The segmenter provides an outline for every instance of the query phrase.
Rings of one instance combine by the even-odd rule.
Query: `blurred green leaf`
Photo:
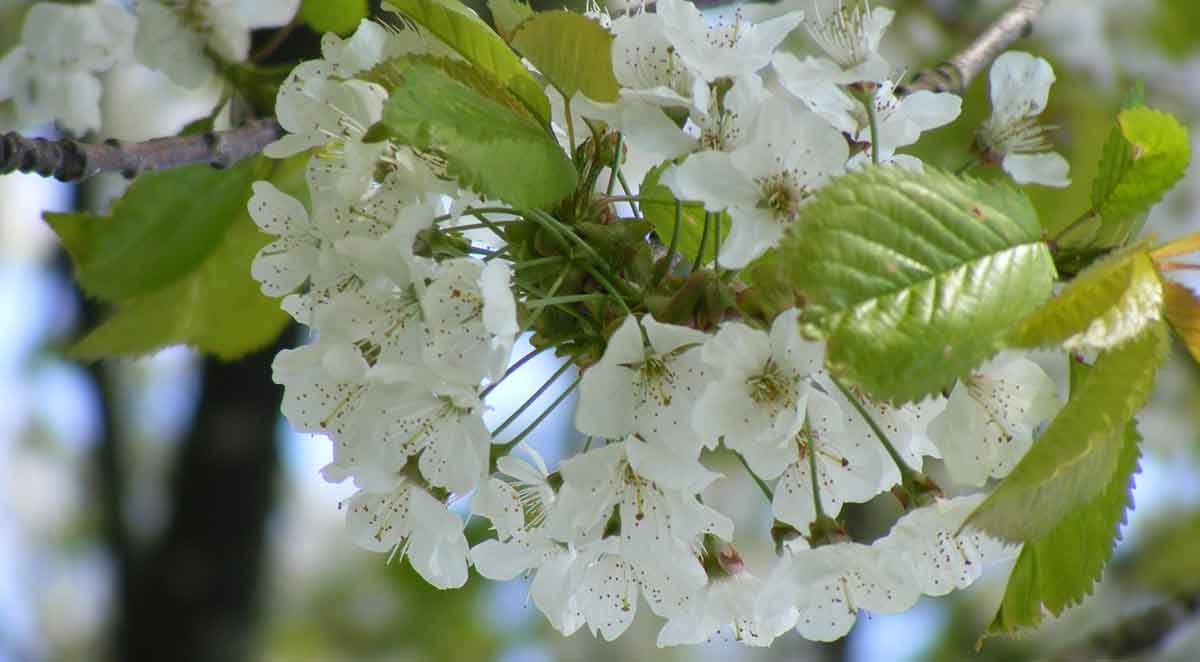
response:
[[[675,225],[675,198],[670,189],[659,183],[660,176],[667,167],[673,165],[675,161],[665,161],[647,172],[638,190],[641,201],[638,207],[646,220],[650,222],[663,245],[671,246]],[[694,262],[699,250],[704,231],[705,211],[703,204],[694,202],[680,204],[680,228],[676,246],[677,253],[689,263]],[[710,234],[705,243],[705,250],[701,263],[706,264],[715,259],[716,239],[716,224],[720,223],[720,234],[722,238],[729,237],[730,219],[726,212],[710,214]]]
[[[465,187],[520,207],[539,207],[551,204],[573,191],[576,185],[575,169],[554,138],[536,122],[453,77],[434,61],[414,59],[395,70],[403,80],[393,91],[385,106],[382,120],[367,136],[371,139],[386,136],[424,150],[434,150],[447,160],[447,172]]]
[[[1104,148],[1098,175],[1093,185],[1092,210],[1100,216],[1101,224],[1093,241],[1106,245],[1122,245],[1139,231],[1143,222],[1141,217],[1170,190],[1183,175],[1190,160],[1190,144],[1187,130],[1172,115],[1144,106],[1137,106],[1122,110]]]
[[[1200,364],[1200,298],[1191,290],[1184,286],[1172,281],[1163,280],[1165,300],[1164,313],[1171,327],[1182,341],[1193,359]]]
[[[242,213],[234,220],[217,249],[195,270],[185,278],[160,290],[121,302],[115,313],[71,348],[70,353],[79,359],[94,360],[115,355],[137,356],[168,345],[184,343],[228,361],[272,342],[288,322],[288,316],[279,307],[278,302],[261,295],[258,283],[249,277],[250,264],[254,256],[271,238],[259,232],[248,214]]]
[[[76,278],[87,294],[111,302],[155,291],[187,275],[216,250],[233,221],[244,208],[252,182],[270,173],[272,167],[262,159],[247,159],[226,170],[217,170],[205,165],[191,165],[143,175],[134,181],[124,196],[117,200],[107,216],[84,214],[46,214],[46,220],[61,237],[74,262]]]
[[[923,174],[896,167],[876,167],[845,175],[819,191],[802,210],[776,252],[809,304],[805,312],[817,320],[828,340],[826,364],[833,373],[864,388],[873,397],[894,402],[913,401],[941,389],[994,353],[1007,330],[1049,297],[1054,268],[1035,213],[1027,198],[1012,187],[959,177],[927,167]]]
[[[366,0],[303,0],[297,17],[305,23],[315,31],[320,33],[329,32],[344,34],[353,31],[362,19],[366,18],[368,11],[368,5]]]
[[[232,359],[271,342],[289,321],[275,300],[263,296],[248,270],[255,253],[271,239],[259,232],[245,208],[254,179],[271,179],[280,189],[307,200],[304,178],[305,156],[275,162],[258,155],[222,172],[201,165],[157,173],[183,187],[196,182],[195,169],[240,183],[225,182],[212,188],[223,192],[219,202],[190,193],[197,200],[180,219],[221,233],[203,235],[212,244],[204,255],[173,266],[179,273],[175,278],[144,282],[144,288],[127,295],[102,297],[115,306],[115,312],[71,349],[72,355],[89,360],[115,355],[140,355],[170,344],[185,343],[222,358]],[[148,195],[140,178],[114,206],[113,217],[99,217],[86,214],[49,214],[48,219],[81,272],[114,242],[109,236],[139,236],[121,225],[145,223],[141,215],[124,215],[121,210],[129,208],[128,198],[141,186],[138,196]],[[130,262],[129,270],[156,269],[155,263]],[[182,242],[182,238],[150,233],[151,238]],[[134,244],[155,253],[147,238]],[[171,188],[155,181],[153,190]],[[128,279],[144,278],[146,274],[134,272]],[[162,208],[162,216],[168,216],[171,208]],[[165,217],[156,222],[168,226]]]
[[[1158,322],[1147,328],[1135,339],[1098,357],[1093,368],[1073,388],[1068,401],[1014,469],[967,519],[968,523],[1002,539],[1014,542],[1035,541],[1047,535],[1105,489],[1118,465],[1124,442],[1123,434],[1138,409],[1145,403],[1168,348],[1165,324]]]
[[[514,32],[521,23],[536,14],[529,4],[520,0],[487,0],[487,6],[492,15],[497,32],[506,40],[511,41]]]
[[[1102,491],[1090,501],[1073,511],[1042,537],[1024,544],[1012,571],[1000,606],[985,635],[1007,634],[1039,625],[1047,612],[1056,616],[1066,609],[1079,603],[1092,592],[1120,537],[1119,526],[1125,522],[1125,511],[1130,507],[1133,476],[1138,470],[1140,436],[1131,422],[1112,440],[1120,446],[1116,467]]]
[[[596,101],[607,102],[617,101],[619,85],[613,73],[612,58],[613,35],[598,23],[579,14],[565,10],[539,13],[522,23],[512,39],[512,45],[533,64],[568,101],[577,91]]]
[[[548,124],[550,116],[549,102],[542,87],[503,40],[473,12],[456,0],[395,0],[383,3],[385,8],[405,15],[458,53],[471,64],[490,73],[503,85],[507,87],[544,123]]]
[[[1160,319],[1163,302],[1163,285],[1149,255],[1143,248],[1112,256],[1095,264],[1070,282],[1060,294],[1048,301],[1021,322],[1009,337],[1009,343],[1017,347],[1034,348],[1059,344],[1076,351],[1109,349],[1137,336],[1147,325]]]

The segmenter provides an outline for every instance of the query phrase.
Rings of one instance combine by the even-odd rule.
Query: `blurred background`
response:
[[[340,504],[351,488],[325,483],[316,471],[331,457],[326,439],[292,434],[279,415],[280,390],[269,377],[275,351],[304,340],[294,328],[276,346],[228,364],[175,347],[144,358],[83,365],[64,358],[63,349],[106,314],[74,289],[68,261],[40,216],[42,210],[103,209],[124,182],[100,178],[77,187],[16,174],[0,178],[0,661],[97,659],[296,660],[498,660],[506,662],[607,659],[856,661],[1132,657],[1197,660],[1200,622],[1200,370],[1182,350],[1170,360],[1139,426],[1146,439],[1130,515],[1115,557],[1091,600],[1021,640],[993,639],[974,649],[1003,592],[1007,567],[994,568],[975,588],[947,599],[925,599],[906,615],[862,617],[846,641],[820,646],[788,634],[767,651],[725,642],[662,651],[653,646],[659,622],[645,614],[613,645],[596,641],[585,631],[564,639],[527,603],[525,583],[471,581],[464,590],[440,592],[423,583],[407,565],[356,549],[343,533]],[[1147,102],[1194,126],[1200,113],[1200,4],[1192,0],[1052,0],[1034,36],[1016,47],[1050,58],[1058,75],[1045,120],[1060,127],[1054,138],[1072,163],[1073,186],[1066,192],[1029,188],[1048,226],[1060,227],[1086,208],[1093,174],[1122,93],[1136,76],[1145,78]],[[897,20],[885,39],[892,61],[918,69],[938,63],[993,19],[1008,2],[939,0],[880,2],[897,8]],[[185,94],[147,69],[114,71],[106,80],[107,134],[130,141],[170,134],[211,107],[213,91]],[[966,161],[972,131],[989,111],[985,81],[975,81],[958,123],[925,137],[919,154],[930,163],[954,169]],[[1165,239],[1200,230],[1200,177],[1194,172],[1152,214],[1146,229]],[[534,443],[551,462],[572,449],[569,405],[546,421]],[[894,516],[897,507],[884,499],[844,513],[868,530],[880,516]],[[298,29],[276,55],[281,60],[315,54],[316,36]],[[123,110],[138,107],[139,95],[178,100],[174,108],[148,119]],[[525,374],[537,384],[555,366],[549,361]],[[807,47],[801,30],[791,46]],[[518,394],[529,383],[504,385]]]

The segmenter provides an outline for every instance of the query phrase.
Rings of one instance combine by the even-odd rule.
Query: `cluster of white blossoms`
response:
[[[218,68],[213,56],[227,63],[241,63],[248,58],[252,29],[283,26],[293,19],[299,7],[299,0],[100,0],[85,2],[34,2],[27,0],[6,0],[0,4],[0,20],[20,22],[20,42],[10,47],[0,42],[0,111],[7,101],[12,110],[0,114],[0,124],[8,122],[20,129],[55,122],[76,135],[103,129],[102,112],[103,76],[112,69],[136,64],[163,72],[175,85],[190,90],[211,83]]]
[[[509,242],[539,243],[509,229],[534,222],[568,236],[577,220],[515,209],[465,190],[447,175],[444,156],[363,137],[382,117],[390,91],[363,73],[399,54],[450,55],[445,45],[406,22],[403,31],[365,21],[350,39],[326,36],[322,59],[297,66],[278,93],[277,116],[289,134],[266,150],[276,159],[309,150],[308,208],[266,182],[257,183],[248,209],[263,231],[278,237],[254,259],[253,275],[314,338],[311,344],[278,354],[274,378],[285,387],[283,410],[295,430],[327,434],[334,444],[326,480],[352,480],[358,491],[345,505],[351,538],[364,547],[407,559],[430,584],[449,589],[466,583],[470,567],[491,580],[527,577],[533,604],[565,635],[585,626],[611,641],[630,625],[641,601],[664,620],[659,645],[703,642],[721,634],[760,646],[793,628],[812,640],[833,640],[847,633],[861,610],[898,613],[924,595],[942,595],[975,582],[986,565],[1014,551],[962,523],[984,495],[968,491],[1010,471],[1059,404],[1057,386],[1028,358],[1005,355],[962,378],[944,396],[902,406],[887,405],[839,382],[823,368],[824,345],[803,336],[797,308],[760,321],[731,314],[715,325],[664,323],[604,274],[610,263],[591,263],[585,278],[566,268],[543,289],[528,275],[605,249],[529,257]],[[627,164],[673,162],[660,179],[678,197],[729,215],[730,229],[711,268],[742,268],[774,245],[813,192],[839,174],[875,160],[918,169],[921,162],[897,151],[959,115],[959,98],[931,92],[897,95],[893,68],[877,51],[892,11],[859,3],[806,18],[799,11],[756,23],[739,12],[705,16],[684,0],[659,0],[655,12],[595,18],[614,35],[613,69],[621,90],[617,102],[599,103],[577,95],[568,106],[602,135],[621,132]],[[493,388],[527,364],[510,356],[516,337],[532,329],[537,353],[550,348],[581,371],[574,424],[588,444],[551,469],[526,440],[529,430],[502,439],[483,420]],[[857,540],[836,521],[844,503],[865,503],[891,491],[907,510],[882,539]],[[770,518],[736,523],[715,507],[710,487],[723,481],[752,481],[763,490]],[[997,115],[984,131],[992,152],[1013,146],[1015,158],[1035,140],[1008,141],[1043,104],[1003,105],[1012,85],[997,85]],[[462,499],[490,525],[487,539],[469,544],[463,518],[448,506]],[[805,29],[822,53],[803,57],[778,50],[786,35]],[[949,498],[924,472],[927,458],[941,458],[959,497]],[[775,564],[754,568],[736,549],[758,544],[777,549]],[[736,454],[746,468],[723,476],[710,467]],[[602,195],[601,177],[595,194],[611,220],[619,213]],[[547,329],[570,327],[578,333],[549,338]]]

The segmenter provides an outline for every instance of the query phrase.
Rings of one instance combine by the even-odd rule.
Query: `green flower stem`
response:
[[[533,431],[564,400],[577,388],[582,379],[581,374],[528,426],[511,441],[505,444],[501,447],[507,449],[514,447]],[[568,363],[566,365],[570,366],[572,364]]]
[[[618,171],[617,175],[623,192],[627,197],[632,198],[634,197],[631,192],[632,190],[625,177],[623,172]],[[642,216],[639,203],[639,206],[635,206],[631,205],[635,218],[641,220]]]
[[[773,502],[773,494],[770,488],[750,467],[742,455],[735,452],[734,454],[761,491],[769,502]]]
[[[560,263],[566,260],[564,257],[555,255],[546,257],[536,258],[517,263],[513,267],[513,271],[520,271],[536,267]]]
[[[623,147],[623,135],[618,131],[617,136],[613,159],[610,165],[610,177],[606,189],[606,195],[611,196],[615,188],[620,170],[620,159]]]
[[[534,309],[530,318],[521,330],[522,333],[529,331],[534,325],[540,317],[546,306],[551,304],[545,303],[557,297],[555,297],[564,280],[570,268],[561,270],[546,296],[540,298],[542,305],[536,307],[526,301],[526,308],[533,307]]]
[[[569,152],[573,153],[575,149],[575,136],[574,125],[571,110],[571,100],[564,95],[564,111],[569,143]]]
[[[501,377],[481,391],[479,395],[480,400],[484,399],[498,386],[506,379],[517,371],[528,362],[545,351],[554,347],[556,345],[549,345],[535,349],[523,356],[511,365]]]
[[[542,210],[535,209],[525,212],[527,218],[541,224],[559,237],[566,244],[574,243],[582,249],[595,264],[583,265],[586,270],[614,297],[627,314],[632,314],[625,300],[624,294],[616,287],[610,277],[612,273],[605,273],[608,269],[608,265],[592,246],[576,234],[572,229]]]
[[[440,231],[445,232],[461,232],[482,229],[490,229],[494,231],[501,226],[518,224],[525,222],[522,218],[521,220],[488,221],[444,228]]]
[[[516,410],[492,432],[493,438],[497,437],[502,432],[509,426],[535,402],[553,383],[573,365],[570,361],[566,361],[553,374],[549,379],[545,382]]]
[[[885,449],[888,454],[896,465],[902,477],[902,484],[907,487],[920,481],[915,471],[905,463],[886,435],[872,417],[849,389],[845,387],[842,383],[831,375],[831,380],[863,418]]]
[[[719,254],[721,243],[721,227],[720,216],[718,213],[714,227],[714,259],[713,263],[715,272],[719,275],[720,273]]]
[[[462,213],[457,215],[450,213],[440,215],[435,217],[432,222],[438,223],[457,218],[466,215],[474,215],[488,213],[502,213],[512,215],[520,215],[517,211],[513,209],[504,207],[481,207],[479,208],[467,208]]]
[[[807,440],[808,444],[807,450],[810,472],[810,481],[811,483],[816,517],[817,521],[826,517],[820,498],[819,491],[817,467],[815,459],[816,449],[811,433],[807,419],[804,424],[802,433]]]
[[[627,316],[633,314],[621,293],[615,287],[601,272],[590,265],[586,265],[585,268],[591,276],[597,280],[612,296],[616,300]]]
[[[880,160],[879,136],[878,119],[878,113],[875,102],[874,94],[870,94],[865,102],[869,123],[871,139],[871,149],[872,163],[879,166]]]
[[[538,309],[551,306],[592,301],[601,301],[610,298],[609,294],[595,293],[579,294],[555,296],[525,302],[526,307]]]
[[[710,230],[710,225],[712,216],[710,212],[706,211],[704,218],[704,223],[698,250],[695,258],[693,262],[692,271],[698,271],[703,262],[703,258]]]
[[[965,175],[971,171],[981,163],[978,157],[972,156],[961,166],[956,170],[956,174],[961,175]]]
[[[673,199],[668,199],[648,198],[638,195],[612,195],[604,197],[606,202],[631,202],[646,203],[666,205],[672,204],[677,201]]]
[[[674,205],[675,214],[674,218],[672,234],[663,263],[655,275],[654,282],[656,286],[662,281],[670,270],[670,267],[677,249],[679,236],[682,222],[682,205],[679,200],[675,200]]]

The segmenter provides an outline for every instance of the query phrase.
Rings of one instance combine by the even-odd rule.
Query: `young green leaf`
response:
[[[675,223],[675,199],[670,189],[658,183],[661,173],[674,162],[666,161],[648,171],[638,190],[640,199],[639,208],[645,219],[651,223],[660,240],[667,246],[672,245]],[[689,262],[694,261],[699,250],[704,231],[705,210],[702,203],[689,202],[681,204],[679,237],[675,240],[676,252]],[[715,224],[720,223],[720,235],[722,239],[729,236],[730,220],[726,212],[710,215],[710,235],[705,242],[705,251],[701,263],[708,263],[714,259],[717,229]]]
[[[596,101],[609,102],[617,100],[619,86],[613,72],[612,59],[613,35],[598,23],[576,13],[564,10],[540,13],[521,24],[512,39],[512,45],[533,64],[568,101],[577,91]]]
[[[456,0],[394,0],[383,4],[385,9],[403,14],[453,49],[473,65],[488,72],[509,89],[544,123],[548,124],[550,116],[549,104],[542,87],[503,40],[469,9]]]
[[[1116,541],[1120,539],[1119,527],[1125,520],[1125,511],[1129,507],[1134,474],[1138,472],[1139,444],[1141,439],[1133,425],[1129,423],[1114,443],[1120,445],[1116,468],[1100,493],[1084,505],[1069,514],[1043,537],[1025,543],[1012,570],[1001,604],[985,635],[1010,634],[1020,629],[1035,627],[1042,621],[1046,612],[1057,616],[1065,609],[1079,603],[1089,594],[1111,557]]]
[[[415,60],[395,74],[402,78],[385,105],[382,121],[367,135],[375,138],[380,134],[421,149],[437,152],[446,160],[447,172],[467,188],[520,207],[539,207],[551,204],[573,191],[576,185],[575,169],[554,138],[536,122],[453,77],[431,60]]]
[[[924,174],[897,167],[877,167],[846,175],[818,192],[804,208],[778,250],[779,260],[788,269],[827,338],[827,366],[839,377],[862,386],[873,397],[894,402],[912,401],[939,390],[995,352],[1005,331],[1048,298],[1055,269],[1032,206],[1023,194],[1005,185],[985,183],[926,168]]]
[[[331,32],[342,34],[352,31],[368,13],[368,8],[366,0],[303,0],[297,17],[318,33]]]
[[[1200,363],[1200,299],[1189,289],[1173,281],[1163,280],[1165,299],[1164,313],[1170,325],[1178,337],[1182,340],[1191,356]]]
[[[124,196],[114,203],[108,216],[84,214],[46,214],[46,220],[61,237],[73,259],[76,277],[84,291],[94,297],[113,302],[157,290],[186,276],[216,250],[234,219],[244,209],[253,181],[269,176],[271,165],[264,159],[247,159],[228,169],[220,170],[198,164],[145,174],[135,180]]]
[[[1142,248],[1111,256],[1093,265],[1069,283],[1063,291],[1020,322],[1009,337],[1009,343],[1016,347],[1033,348],[1060,344],[1067,349],[1075,351],[1104,350],[1120,345],[1141,333],[1147,325],[1160,320],[1163,301],[1163,285],[1149,254]]]
[[[171,344],[184,343],[228,361],[265,345],[276,338],[289,319],[274,300],[261,295],[258,284],[249,276],[252,257],[271,239],[259,231],[244,209],[243,200],[243,211],[236,216],[217,247],[203,263],[181,280],[159,290],[121,302],[115,313],[71,348],[70,354],[85,361],[116,355],[140,355]]]
[[[968,518],[967,522],[1003,539],[1015,542],[1036,540],[1048,534],[1073,512],[1088,502],[1104,489],[1117,466],[1124,437],[1122,433],[1147,398],[1168,347],[1165,324],[1157,322],[1147,327],[1137,338],[1098,356],[1094,366],[1072,391],[1068,401],[1014,469]]]
[[[522,0],[488,0],[487,6],[492,15],[496,30],[506,41],[511,41],[514,32],[524,21],[535,14],[530,5]]]
[[[1097,178],[1093,185],[1092,210],[1100,216],[1101,224],[1093,241],[1106,245],[1121,245],[1137,233],[1142,224],[1141,217],[1182,177],[1190,160],[1190,146],[1187,130],[1171,115],[1142,105],[1122,110],[1104,148]]]

